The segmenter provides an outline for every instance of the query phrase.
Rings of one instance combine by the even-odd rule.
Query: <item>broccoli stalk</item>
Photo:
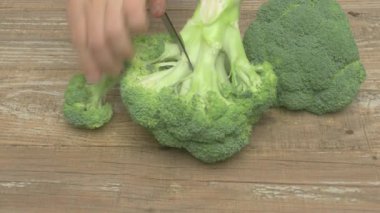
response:
[[[100,81],[96,84],[92,85],[87,83],[83,75],[75,75],[70,81],[65,93],[64,114],[67,121],[71,124],[76,127],[90,129],[95,129],[100,127],[109,122],[112,117],[112,108],[110,104],[104,102],[105,97],[108,91],[117,83],[118,79],[113,77],[107,76]]]
[[[206,96],[208,92],[214,92],[223,98],[220,91],[225,84],[232,84],[234,87],[243,91],[251,89],[255,90],[261,83],[260,75],[256,74],[257,68],[251,65],[245,54],[238,25],[240,1],[232,0],[225,1],[209,0],[207,1],[201,1],[194,15],[181,32],[185,44],[190,58],[196,69],[192,72],[186,62],[185,56],[181,54],[176,44],[165,44],[165,52],[157,59],[153,63],[155,69],[161,71],[145,77],[142,82],[146,86],[159,90],[165,87],[170,86],[177,85],[187,80],[187,82],[180,86],[181,95],[185,95],[189,100],[195,95]]]
[[[191,20],[187,24],[182,31],[185,43],[189,48],[189,54],[192,61],[195,61],[195,74],[199,79],[194,81],[192,90],[197,92],[205,85],[211,86],[210,91],[218,92],[221,88],[220,83],[227,83],[226,77],[232,77],[231,84],[236,88],[243,90],[251,89],[252,85],[260,84],[261,78],[255,73],[255,67],[251,66],[249,61],[245,54],[245,50],[241,41],[241,37],[238,23],[240,11],[240,1],[233,0],[223,1],[212,0],[214,1],[201,1],[195,14]],[[202,82],[202,78],[211,81],[209,82]],[[205,67],[211,69],[204,72]],[[215,78],[215,76],[221,77],[221,79]]]
[[[252,65],[245,54],[238,24],[240,13],[240,0],[200,0],[193,16],[182,29],[181,34],[194,69],[191,69],[184,54],[179,49],[166,35],[157,35],[141,37],[135,41],[137,52],[121,82],[121,90],[122,98],[131,116],[136,122],[150,130],[154,135],[160,144],[171,147],[184,148],[197,158],[208,163],[224,160],[240,150],[250,142],[251,125],[258,121],[261,115],[275,100],[276,78],[269,63]]]

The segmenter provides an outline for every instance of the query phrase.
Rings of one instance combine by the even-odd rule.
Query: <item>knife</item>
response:
[[[191,62],[188,54],[185,48],[184,43],[181,36],[180,35],[176,30],[168,14],[165,12],[161,19],[162,19],[163,22],[171,38],[176,42],[180,49],[185,55],[188,61],[191,70],[194,70],[194,68]]]

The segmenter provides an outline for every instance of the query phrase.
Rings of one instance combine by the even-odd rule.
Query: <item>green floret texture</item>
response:
[[[356,96],[360,87],[366,76],[365,70],[360,61],[358,49],[351,31],[349,23],[344,12],[335,0],[270,0],[261,6],[256,19],[247,30],[244,37],[244,45],[248,58],[255,63],[260,63],[267,61],[271,63],[278,78],[277,104],[291,110],[305,110],[317,114],[322,114],[339,111],[351,103]]]
[[[64,115],[67,121],[72,125],[79,128],[92,129],[96,129],[102,126],[110,121],[113,115],[113,111],[111,105],[107,103],[104,103],[104,99],[108,91],[117,83],[117,79],[112,77],[104,77],[101,81],[96,84],[88,84],[84,76],[82,75],[75,75],[70,81],[67,88],[65,92],[65,100],[63,109]]]
[[[151,131],[161,145],[184,149],[203,162],[212,163],[224,160],[234,155],[250,142],[252,125],[257,122],[264,111],[273,104],[276,98],[276,89],[277,79],[270,64],[265,61],[251,65],[245,53],[238,25],[240,13],[240,0],[200,0],[193,17],[187,22],[181,33],[185,46],[194,69],[192,71],[184,54],[171,40],[168,35],[160,34],[138,37],[135,42],[136,55],[127,68],[126,72],[121,81],[121,91],[122,99],[134,121]]]

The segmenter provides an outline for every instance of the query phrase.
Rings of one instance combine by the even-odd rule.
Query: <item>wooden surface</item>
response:
[[[215,165],[204,165],[182,151],[160,148],[151,136],[142,128],[132,122],[122,105],[116,89],[111,96],[116,114],[111,123],[99,131],[85,131],[74,129],[66,124],[61,113],[63,94],[67,81],[77,70],[77,62],[69,42],[63,0],[0,0],[0,212],[215,212],[380,212],[380,6],[380,0],[339,0],[348,15],[359,47],[362,60],[368,72],[368,77],[354,103],[342,112],[321,117],[314,116],[306,113],[294,113],[283,110],[270,110],[254,130],[251,144],[231,160]],[[176,26],[181,27],[195,5],[195,0],[171,0],[169,4],[171,16],[176,16]],[[243,30],[253,18],[262,0],[245,0],[241,24]],[[154,32],[163,28],[156,20],[152,25]]]

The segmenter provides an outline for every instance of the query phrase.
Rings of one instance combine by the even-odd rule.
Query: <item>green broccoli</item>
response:
[[[172,43],[167,35],[160,35],[144,36],[137,39],[135,43],[137,53],[129,65],[121,81],[121,91],[122,99],[134,121],[150,130],[161,145],[186,149],[194,156],[204,162],[211,163],[223,160],[235,154],[250,142],[251,130],[251,125],[257,122],[264,111],[275,101],[277,79],[270,64],[265,62],[254,65],[250,63],[245,53],[238,25],[240,13],[240,0],[200,0],[194,15],[187,23],[181,32],[185,45],[194,69],[190,68],[185,56],[180,50],[177,45]]]
[[[257,18],[250,26],[244,36],[244,44],[248,58],[255,63],[270,61],[278,78],[277,104],[292,110],[305,110],[317,114],[321,114],[338,111],[352,102],[366,76],[365,70],[360,61],[357,47],[351,31],[349,23],[345,14],[338,3],[334,0],[271,0],[262,5],[258,13]]]
[[[94,129],[98,128],[102,126],[106,123],[110,121],[113,113],[111,105],[107,103],[103,103],[106,94],[118,81],[118,79],[113,77],[108,76],[103,78],[99,83],[93,85],[87,84],[85,77],[82,75],[75,75],[70,81],[66,90],[65,95],[65,99],[63,111],[65,117],[68,122],[74,126],[79,128]]]

